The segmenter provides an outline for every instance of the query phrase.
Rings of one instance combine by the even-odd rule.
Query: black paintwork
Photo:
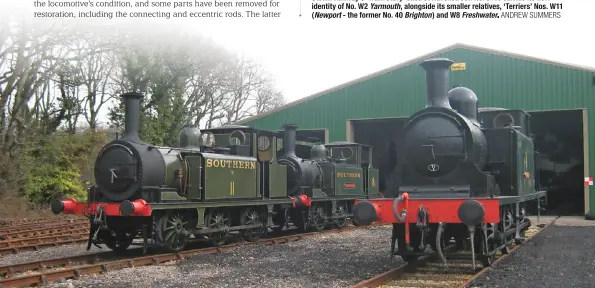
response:
[[[461,221],[465,224],[469,226],[475,226],[481,224],[484,219],[485,212],[483,207],[478,201],[474,200],[467,200],[458,208],[458,216]]]
[[[125,131],[124,136],[105,145],[98,155],[95,164],[94,170],[96,183],[101,195],[106,198],[105,201],[122,201],[128,199],[133,199],[138,198],[142,195],[135,196],[142,186],[160,186],[165,182],[166,172],[166,166],[161,154],[158,150],[140,140],[139,136],[140,106],[142,95],[138,93],[131,92],[123,95],[126,113],[125,122]]]
[[[317,161],[303,159],[297,156],[295,152],[296,140],[296,133],[297,125],[289,124],[283,125],[284,131],[283,145],[284,147],[285,155],[279,158],[278,163],[280,164],[287,165],[287,171],[288,195],[298,195],[306,193],[303,188],[306,187],[309,189],[319,188],[322,184],[322,169]]]
[[[395,197],[402,192],[408,192],[412,198],[456,198],[489,197],[502,195],[515,196],[519,193],[514,184],[522,171],[516,171],[519,162],[524,160],[517,157],[517,139],[529,136],[529,115],[521,110],[511,110],[499,108],[478,109],[478,97],[470,88],[458,86],[447,92],[449,68],[453,61],[446,59],[430,59],[419,64],[426,70],[427,88],[426,107],[409,117],[404,124],[403,137],[399,144],[398,167],[393,173],[393,182],[389,182],[386,196]],[[514,123],[506,125],[511,118]]]

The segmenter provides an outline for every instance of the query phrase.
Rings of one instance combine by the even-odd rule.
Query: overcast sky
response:
[[[458,42],[580,65],[595,67],[595,54],[592,10],[595,11],[595,1],[581,0],[564,0],[561,19],[483,20],[472,19],[458,20],[449,19],[435,20],[421,19],[417,20],[401,19],[384,20],[374,19],[355,19],[311,20],[310,1],[302,0],[303,17],[299,17],[300,1],[281,1],[282,13],[280,19],[251,19],[245,18],[235,21],[228,19],[207,21],[194,19],[161,21],[165,25],[178,25],[182,29],[210,35],[214,40],[235,51],[244,54],[262,64],[275,78],[279,89],[283,91],[288,101],[299,99],[365,75]],[[31,8],[33,0],[0,0],[3,6],[9,4],[14,10],[24,11],[25,7]]]

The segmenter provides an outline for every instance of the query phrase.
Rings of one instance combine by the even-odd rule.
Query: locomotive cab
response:
[[[323,164],[323,170],[326,177],[327,189],[334,188],[335,195],[346,194],[351,194],[355,191],[363,190],[364,195],[371,197],[376,197],[380,196],[378,178],[378,170],[373,166],[372,157],[373,147],[368,145],[344,141],[330,142],[325,145],[328,151],[329,158],[331,159],[331,163]]]
[[[253,128],[247,126],[235,125],[228,125],[206,130],[203,130],[202,138],[201,140],[207,151],[212,153],[216,153],[249,157],[254,157],[255,153],[254,149],[251,149],[251,143],[256,142],[252,139],[254,130]]]

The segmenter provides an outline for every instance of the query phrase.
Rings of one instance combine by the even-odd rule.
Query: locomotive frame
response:
[[[137,237],[142,237],[144,250],[152,246],[163,247],[170,251],[180,251],[190,242],[207,240],[213,246],[223,245],[231,232],[238,232],[246,241],[255,241],[267,233],[269,228],[279,230],[293,225],[302,231],[317,231],[333,226],[340,228],[353,216],[351,212],[356,198],[379,197],[377,181],[378,171],[371,163],[372,147],[355,143],[339,142],[313,145],[311,159],[301,159],[295,155],[297,125],[285,124],[283,134],[245,126],[231,125],[201,131],[195,127],[184,127],[180,133],[180,147],[159,147],[145,143],[139,138],[139,120],[141,93],[127,93],[123,95],[125,103],[125,131],[124,136],[105,145],[97,157],[95,164],[95,184],[89,189],[87,202],[79,202],[75,199],[55,200],[51,208],[54,213],[86,215],[91,223],[88,246],[102,244],[117,252],[125,251]],[[284,153],[278,156],[278,143],[282,138]]]
[[[414,261],[421,255],[429,254],[424,249],[429,244],[434,252],[445,262],[448,257],[443,251],[454,237],[454,249],[471,249],[474,268],[477,257],[484,266],[489,266],[497,252],[508,253],[514,242],[523,242],[526,229],[531,225],[525,210],[528,201],[537,200],[538,216],[546,193],[536,186],[539,175],[535,165],[538,153],[534,148],[530,133],[530,116],[524,111],[497,108],[478,110],[477,97],[473,91],[461,86],[448,90],[448,73],[454,60],[439,58],[423,61],[420,65],[425,69],[427,90],[426,107],[411,115],[405,122],[399,156],[397,174],[392,175],[397,184],[387,189],[385,199],[357,200],[353,211],[355,220],[363,226],[374,222],[393,223],[391,247],[391,257],[398,254],[406,261]]]

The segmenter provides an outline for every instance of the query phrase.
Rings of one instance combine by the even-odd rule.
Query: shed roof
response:
[[[277,108],[264,112],[260,114],[237,121],[235,124],[242,124],[259,119],[279,111],[285,110],[297,105],[316,98],[326,95],[330,93],[384,74],[422,61],[430,57],[456,49],[465,49],[490,54],[514,58],[529,61],[537,62],[577,70],[581,70],[595,73],[595,68],[584,66],[559,62],[505,51],[486,48],[461,43],[457,43],[446,47],[426,54],[407,61],[381,70],[336,86],[286,104]]]

